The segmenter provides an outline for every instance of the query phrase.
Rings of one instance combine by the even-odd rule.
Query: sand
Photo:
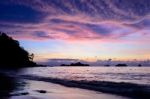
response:
[[[50,82],[37,81],[29,80],[25,80],[26,84],[22,90],[17,91],[17,90],[13,92],[14,95],[9,98],[12,99],[128,99],[130,98],[115,95],[102,93],[100,92],[92,91],[84,89],[70,87],[66,87],[58,84],[48,83]],[[21,92],[22,93],[29,93],[25,95],[21,95]],[[19,94],[20,94],[20,95],[16,95]]]

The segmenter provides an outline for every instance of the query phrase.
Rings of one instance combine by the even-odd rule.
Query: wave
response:
[[[120,82],[120,83],[115,82],[103,81],[89,81],[83,80],[79,81],[71,80],[61,79],[55,78],[45,77],[26,75],[21,75],[20,77],[23,79],[34,80],[48,82],[59,84],[63,85],[67,87],[73,87],[86,89],[91,90],[103,92],[108,93],[115,94],[119,95],[126,96],[138,99],[150,99],[150,86],[146,85],[141,85],[129,83]]]

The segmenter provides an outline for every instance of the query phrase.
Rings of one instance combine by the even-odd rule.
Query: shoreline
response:
[[[41,81],[53,83],[62,85],[68,87],[80,88],[85,89],[101,92],[113,94],[117,95],[124,96],[132,98],[141,99],[149,99],[150,97],[150,87],[145,85],[141,85],[129,83],[124,83],[122,82],[118,83],[114,82],[100,81],[84,81],[86,80],[78,81],[68,80],[53,78],[43,77],[35,76],[21,75],[20,78],[23,79],[33,80],[37,81]]]
[[[17,93],[16,94],[12,94],[11,98],[9,99],[69,99],[67,98],[72,99],[93,99],[94,96],[94,99],[132,99],[130,98],[121,96],[112,94],[105,93],[94,91],[78,88],[71,87],[67,87],[59,84],[56,84],[48,82],[41,81],[29,80],[26,79],[22,81],[26,82],[26,85],[24,86],[24,90],[18,91],[20,92],[13,91]]]

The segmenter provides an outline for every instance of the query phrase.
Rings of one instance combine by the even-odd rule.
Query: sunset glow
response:
[[[150,2],[145,2],[149,0],[0,0],[0,30],[7,33],[19,41],[22,47],[30,52],[35,54],[35,61],[44,61],[55,58],[58,59],[64,58],[69,59],[80,59],[90,61],[94,61],[98,59],[107,59],[130,60],[135,59],[142,60],[150,58],[150,14]]]

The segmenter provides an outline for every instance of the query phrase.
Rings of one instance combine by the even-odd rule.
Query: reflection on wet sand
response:
[[[20,80],[13,77],[11,77],[5,74],[1,73],[0,74],[0,85],[1,83],[0,88],[0,99],[8,99],[12,96],[17,96],[25,94],[26,93],[14,93],[17,89],[18,91],[24,89],[25,83]]]
[[[60,85],[47,82],[40,81],[26,80],[27,85],[26,85],[22,91],[27,92],[29,92],[29,94],[28,95],[14,96],[9,99],[93,99],[94,96],[94,99],[130,99],[125,97],[110,94],[100,93],[102,92],[91,91],[83,89],[67,87]],[[17,93],[21,93],[21,91],[19,92]]]
[[[1,83],[0,90],[0,97],[3,99],[5,99],[9,97],[11,92],[16,88],[15,84],[15,80],[14,79],[3,74],[0,74],[0,85]]]
[[[0,72],[0,85],[1,83],[0,90],[0,99],[71,99],[92,99],[94,97],[96,99],[101,99],[99,98],[106,99],[130,99],[125,97],[110,94],[100,93],[102,92],[91,91],[83,89],[77,88],[67,87],[60,85],[47,82],[40,81],[28,80],[21,79],[17,78],[10,77],[4,74],[1,74]]]

